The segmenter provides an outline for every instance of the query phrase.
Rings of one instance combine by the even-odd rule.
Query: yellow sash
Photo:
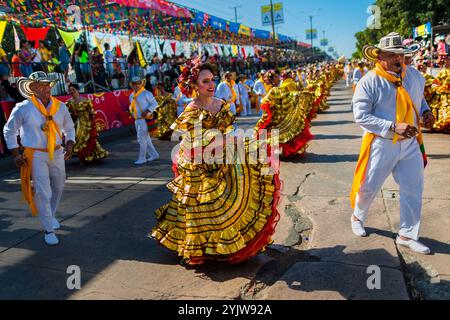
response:
[[[137,98],[145,91],[145,87],[141,87],[134,95],[130,106],[130,113],[132,113],[135,120],[136,118],[137,120]]]
[[[34,202],[32,189],[31,186],[31,180],[32,166],[34,155],[34,149],[30,148],[25,148],[24,153],[26,160],[26,166],[21,167],[20,171],[21,175],[21,184],[22,194],[24,199],[28,204],[31,210],[33,217],[38,215],[37,209]]]
[[[232,96],[231,101],[227,101],[229,102],[234,103],[237,101],[237,94],[234,88],[235,83],[236,82],[232,80],[231,83],[227,82],[225,82],[230,89],[232,94]]]
[[[413,103],[409,94],[403,86],[403,80],[406,73],[406,67],[404,64],[403,68],[402,77],[398,78],[384,70],[378,62],[374,70],[378,76],[386,79],[395,85],[397,90],[396,109],[396,123],[406,123],[411,126],[415,126],[414,114],[416,114],[418,122],[420,121],[418,112]],[[361,186],[364,181],[372,143],[376,137],[376,135],[372,133],[366,133],[363,139],[358,162],[355,172],[350,198],[352,208],[355,208],[356,202],[356,197],[359,192]],[[425,149],[423,143],[423,136],[419,125],[419,134],[417,138],[422,153],[425,167],[427,163]],[[398,134],[394,135],[393,143],[396,144],[399,138]]]

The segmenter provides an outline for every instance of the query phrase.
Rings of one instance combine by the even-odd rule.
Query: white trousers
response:
[[[251,114],[251,104],[250,100],[248,96],[240,96],[243,109],[243,110],[241,114],[242,116],[246,116]]]
[[[346,86],[349,87],[351,85],[352,81],[352,74],[346,74]]]
[[[422,197],[424,185],[424,168],[422,155],[418,143],[416,139],[409,139],[393,144],[392,140],[380,138],[376,138],[372,144],[370,157],[367,168],[365,181],[361,187],[356,203],[354,214],[359,220],[365,222],[368,216],[370,206],[387,178],[391,173],[400,188],[400,228],[399,235],[405,237],[418,241],[419,234],[422,204]]]
[[[137,134],[137,140],[140,146],[139,159],[137,160],[142,161],[147,159],[147,154],[151,157],[159,157],[159,155],[154,146],[152,142],[151,138],[149,134],[147,125],[145,120],[144,119],[140,119],[135,121],[135,126]]]
[[[236,115],[237,111],[236,113],[236,104],[234,103],[230,103],[230,110],[233,115]]]
[[[43,228],[48,232],[53,232],[52,219],[54,218],[61,199],[66,178],[65,165],[63,150],[61,149],[54,152],[54,159],[50,161],[48,153],[45,152],[35,151],[32,166],[32,176],[35,193],[34,198],[35,203]]]

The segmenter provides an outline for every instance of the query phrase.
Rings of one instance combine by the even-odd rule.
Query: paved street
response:
[[[155,224],[154,210],[169,201],[171,195],[165,186],[172,178],[170,152],[175,143],[157,141],[156,146],[163,158],[141,167],[132,166],[139,149],[134,137],[129,137],[107,144],[112,156],[101,165],[80,167],[74,159],[67,164],[68,180],[59,213],[63,228],[58,232],[61,243],[58,247],[47,247],[44,243],[39,221],[31,216],[21,197],[18,171],[2,172],[0,176],[0,299],[408,299],[413,298],[450,299],[450,135],[426,134],[425,139],[430,161],[426,174],[422,231],[423,242],[435,253],[430,256],[417,256],[402,248],[397,248],[394,241],[399,221],[399,191],[392,178],[387,181],[375,202],[367,226],[371,236],[363,239],[354,237],[349,226],[351,211],[348,196],[359,151],[362,131],[354,124],[350,107],[351,91],[340,82],[334,88],[330,102],[331,109],[314,120],[312,131],[316,138],[311,144],[308,154],[303,159],[282,163],[283,196],[279,209],[282,216],[275,237],[275,243],[263,254],[241,265],[231,266],[213,263],[201,267],[186,269],[179,264],[179,258],[146,236]],[[73,264],[81,268],[81,290],[70,291],[67,287],[67,268]],[[369,290],[367,286],[367,268],[373,264],[381,268],[381,290]],[[240,124],[245,127],[253,126],[257,118],[246,118]]]

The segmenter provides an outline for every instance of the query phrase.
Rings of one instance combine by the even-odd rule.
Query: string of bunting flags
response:
[[[116,34],[146,35],[181,41],[192,41],[196,42],[246,44],[272,45],[272,34],[268,31],[251,28],[244,25],[219,18],[197,10],[181,7],[163,0],[112,0],[106,1],[90,0],[5,0],[5,5],[13,11],[7,15],[5,20],[30,27],[55,27],[67,31],[74,31],[74,25],[77,21],[86,29],[90,31],[98,31]],[[287,36],[277,34],[276,39],[280,42],[290,42],[294,40]]]

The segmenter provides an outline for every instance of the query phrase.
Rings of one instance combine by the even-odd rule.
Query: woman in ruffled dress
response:
[[[78,157],[81,164],[90,163],[106,158],[109,154],[108,151],[104,150],[98,141],[98,134],[95,121],[95,112],[93,106],[92,101],[81,96],[79,91],[80,89],[77,84],[69,84],[69,93],[72,97],[66,104],[68,107],[74,121],[76,129],[76,142],[73,151]]]
[[[310,123],[308,119],[313,103],[314,97],[313,93],[303,89],[301,84],[295,81],[296,77],[295,73],[290,70],[285,70],[282,75],[283,81],[279,87],[276,85],[278,81],[275,82],[273,87],[262,101],[261,108],[264,112],[263,115],[257,124],[255,130],[259,132],[261,130],[278,130],[278,138],[283,157],[287,158],[291,158],[303,155],[308,147],[308,144],[313,138],[310,132]],[[275,76],[269,71],[269,78]]]
[[[179,80],[179,87],[188,98],[194,99],[171,127],[178,132],[182,132],[180,148],[176,157],[174,168],[176,178],[167,186],[173,194],[171,202],[156,211],[157,223],[150,235],[163,246],[177,253],[185,265],[202,265],[208,260],[212,260],[235,264],[245,261],[263,251],[269,245],[279,218],[277,207],[280,191],[278,168],[279,162],[267,156],[267,164],[255,160],[261,157],[252,158],[250,150],[262,152],[259,147],[251,149],[257,139],[245,140],[240,144],[234,130],[235,115],[230,111],[230,106],[222,100],[215,98],[214,68],[209,64],[196,59],[188,61]],[[234,152],[241,154],[237,158],[229,156]]]

